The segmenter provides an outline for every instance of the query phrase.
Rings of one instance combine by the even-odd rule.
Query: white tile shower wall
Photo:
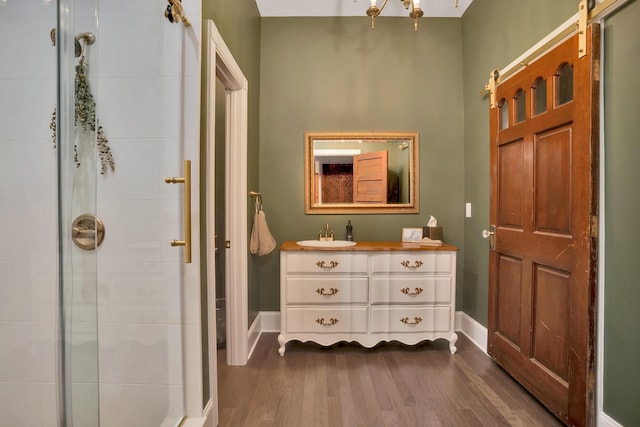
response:
[[[182,25],[169,24],[163,16],[164,5],[154,0],[99,0],[99,28],[95,27],[92,2],[75,2],[75,7],[88,9],[77,13],[76,28],[96,32],[98,42],[88,49],[91,84],[96,96],[98,117],[112,148],[117,172],[98,178],[98,214],[106,223],[106,240],[98,251],[98,290],[100,331],[101,419],[102,426],[130,425],[135,418],[140,426],[157,426],[169,414],[181,413],[182,387],[181,323],[198,324],[193,316],[182,317],[179,305],[197,303],[196,286],[190,285],[186,299],[181,295],[179,254],[181,250],[169,247],[168,241],[181,237],[180,189],[164,184],[164,176],[181,176],[183,156],[195,154],[184,145],[197,147],[199,128],[199,65],[201,1],[189,2],[185,7],[194,26],[186,34]],[[55,52],[48,35],[55,24],[55,1],[49,3],[38,0],[0,1],[0,40],[11,41],[0,45],[0,170],[4,171],[0,186],[0,237],[9,244],[0,247],[0,425],[55,426],[56,412],[55,379],[56,229],[55,153],[52,147],[49,123],[55,100]],[[91,321],[73,336],[79,347],[91,347]],[[78,415],[86,417],[93,402],[77,400]],[[91,309],[80,304],[75,313],[91,320]],[[95,380],[90,370],[75,373],[86,380]],[[187,341],[197,338],[194,330]]]
[[[13,383],[0,382],[0,425],[7,426],[21,426],[25,425],[43,427],[56,427],[56,387],[54,381],[46,382],[30,382],[22,381]]]
[[[0,169],[7,178],[0,180],[0,192],[4,200],[23,201],[53,201],[55,197],[56,184],[55,182],[56,160],[52,142],[50,138],[29,139],[12,139],[3,137],[2,152],[0,159]],[[3,93],[1,87],[0,93]]]
[[[0,425],[24,425],[55,426],[56,415],[55,371],[56,253],[55,161],[49,124],[55,101],[55,49],[51,47],[49,32],[55,25],[55,7],[36,0],[0,2],[0,85],[0,195],[0,315]]]
[[[11,322],[34,322],[51,323],[55,321],[56,265],[54,261],[35,261],[0,261],[0,305],[0,324]]]

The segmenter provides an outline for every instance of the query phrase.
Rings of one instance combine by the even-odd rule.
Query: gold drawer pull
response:
[[[417,260],[415,261],[415,265],[410,265],[410,262],[405,260],[401,262],[401,265],[409,269],[414,270],[422,266],[423,264],[423,262],[419,260]]]
[[[416,296],[423,292],[423,289],[418,287],[416,289],[415,287],[415,292],[410,292],[410,289],[408,288],[402,288],[401,291],[404,294],[410,296]]]
[[[339,289],[335,288],[330,288],[328,293],[325,293],[325,289],[323,288],[319,288],[315,291],[320,295],[325,296],[332,296],[338,293],[339,291]]]
[[[335,261],[331,261],[330,260],[329,265],[325,265],[325,261],[319,261],[315,264],[319,267],[326,270],[327,269],[332,269],[338,266],[339,264],[339,262]]]
[[[408,317],[404,317],[400,319],[401,322],[406,325],[416,325],[420,323],[423,319],[420,317],[416,317],[418,316],[414,317],[414,321],[412,322],[410,322]]]
[[[323,318],[319,318],[315,321],[319,324],[323,326],[333,326],[338,323],[338,319],[336,318],[331,318],[329,319],[329,323],[325,323],[325,319]]]

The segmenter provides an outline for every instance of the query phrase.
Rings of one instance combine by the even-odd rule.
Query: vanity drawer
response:
[[[452,284],[452,276],[429,276],[399,275],[397,276],[378,276],[371,278],[371,304],[451,304]]]
[[[286,332],[291,333],[298,333],[302,332],[315,333],[367,333],[368,308],[364,307],[344,308],[332,308],[323,309],[319,308],[286,308]]]
[[[292,277],[286,278],[285,299],[286,304],[346,304],[350,303],[359,304],[366,304],[368,301],[368,277],[360,277],[336,276],[328,278],[304,277]]]
[[[403,307],[373,307],[371,310],[371,333],[400,333],[423,332],[446,332],[452,330],[451,319],[451,307],[416,307],[407,306]]]
[[[455,258],[453,253],[443,251],[421,252],[389,252],[376,254],[372,255],[372,273],[450,273],[455,269],[454,260]]]
[[[295,253],[288,253],[286,261],[286,273],[334,273],[367,274],[368,270],[368,255],[361,253],[344,252],[334,251],[319,251],[315,252]]]

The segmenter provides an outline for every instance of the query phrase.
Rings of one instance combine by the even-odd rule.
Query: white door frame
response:
[[[229,245],[223,244],[221,250],[226,250],[225,294],[227,307],[226,314],[226,333],[227,365],[245,365],[248,357],[248,289],[247,154],[248,101],[248,83],[212,20],[206,20],[206,50],[207,54],[205,92],[206,111],[204,117],[206,121],[206,214],[207,234],[206,239],[207,261],[208,329],[211,407],[215,415],[214,424],[217,424],[217,364],[215,305],[215,244],[214,240],[215,220],[215,148],[215,120],[216,78],[219,78],[225,89],[225,100],[226,106],[225,121],[226,125],[225,138],[226,165],[225,204],[226,219],[225,230]]]

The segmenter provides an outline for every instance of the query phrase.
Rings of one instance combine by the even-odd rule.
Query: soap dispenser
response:
[[[353,227],[349,219],[347,226],[346,224],[346,240],[349,241],[353,241],[353,236],[352,231],[353,233]]]

